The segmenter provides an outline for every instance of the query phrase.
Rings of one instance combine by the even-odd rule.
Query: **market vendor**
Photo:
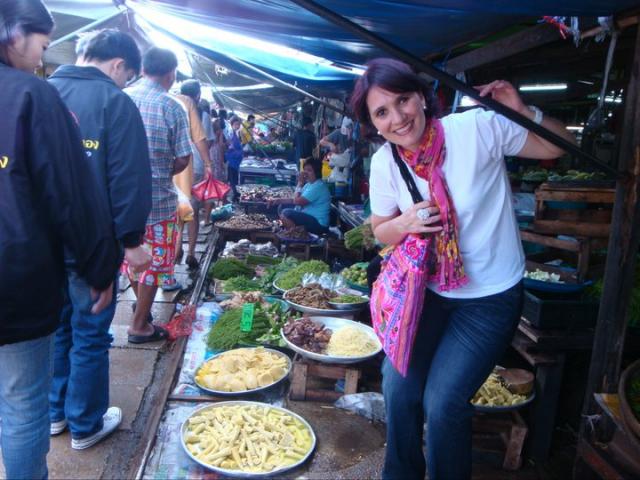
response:
[[[239,170],[243,155],[242,144],[238,133],[241,127],[241,121],[239,117],[235,116],[231,118],[230,123],[232,129],[232,133],[227,143],[227,149],[224,157],[228,167],[227,176],[229,183],[232,188],[234,199],[238,198],[237,186],[239,177]]]
[[[280,205],[294,204],[294,208],[284,208],[280,210],[280,218],[285,228],[293,228],[297,226],[302,226],[310,233],[321,235],[329,232],[329,217],[331,202],[331,196],[328,188],[321,178],[321,162],[310,159],[305,161],[303,169],[299,176],[293,199],[281,199],[270,201],[269,205],[282,204]]]
[[[349,118],[345,116],[342,121],[341,128],[337,129],[330,134],[322,138],[319,142],[320,146],[328,148],[331,153],[337,153],[339,154],[344,152],[352,145],[353,121]]]

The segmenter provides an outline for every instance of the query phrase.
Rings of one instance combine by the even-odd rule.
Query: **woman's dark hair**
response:
[[[146,51],[142,59],[142,66],[144,74],[154,77],[161,77],[176,69],[178,65],[178,61],[176,56],[172,51],[156,47],[152,47]]]
[[[26,35],[37,33],[48,35],[51,33],[54,27],[54,20],[50,13],[43,3],[39,0],[0,0],[0,61],[7,64],[9,63],[7,51],[10,44],[14,42],[19,34]]]
[[[211,118],[219,118],[217,110],[213,108],[211,108],[210,113]]]
[[[139,49],[132,36],[126,33],[113,29],[105,29],[92,35],[88,35],[78,42],[76,49],[76,53],[88,61],[93,60],[104,61],[108,61],[114,58],[122,58],[127,68],[134,70],[136,74],[140,74],[141,62],[141,57]]]
[[[311,166],[317,179],[321,179],[322,177],[322,166],[321,162],[312,158],[307,158],[304,162],[303,168],[309,166]]]
[[[376,86],[393,93],[403,93],[418,92],[424,96],[426,104],[426,116],[430,118],[439,116],[440,110],[432,89],[426,81],[421,77],[406,63],[390,58],[378,58],[366,63],[367,68],[364,74],[357,80],[350,99],[350,107],[357,120],[367,128],[367,132],[375,132],[369,113],[367,103],[367,97],[371,88]]]

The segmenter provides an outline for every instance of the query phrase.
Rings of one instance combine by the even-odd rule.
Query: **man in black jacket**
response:
[[[49,42],[49,37],[54,21],[42,3],[32,0],[0,1],[0,83],[2,90],[0,97],[0,235],[0,404],[2,455],[7,478],[47,478],[46,455],[49,449],[49,394],[53,340],[63,302],[62,288],[65,280],[64,248],[74,253],[78,272],[92,288],[97,297],[91,308],[96,314],[106,306],[112,295],[113,282],[120,260],[118,246],[109,223],[108,206],[96,192],[96,186],[86,162],[79,132],[70,114],[54,88],[33,75]]]
[[[151,208],[151,175],[145,130],[138,109],[128,96],[121,90],[129,80],[139,73],[141,58],[136,42],[127,34],[113,29],[90,34],[82,42],[82,51],[77,64],[60,67],[49,79],[79,123],[86,154],[85,162],[90,166],[98,186],[97,193],[109,202],[113,232],[124,249],[124,255],[133,271],[142,271],[150,265],[151,257],[142,246],[146,220]],[[51,435],[60,434],[68,425],[72,438],[72,448],[80,450],[92,446],[117,428],[121,420],[121,409],[109,406],[109,348],[112,340],[109,330],[115,312],[116,298],[115,293],[108,308],[96,315],[88,309],[89,292],[86,282],[80,278],[74,268],[74,258],[68,257],[66,301],[56,335],[53,382],[50,397]]]

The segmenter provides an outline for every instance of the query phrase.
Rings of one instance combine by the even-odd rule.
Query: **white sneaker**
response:
[[[51,422],[50,427],[50,435],[53,436],[58,435],[65,431],[67,427],[68,423],[66,419],[64,419],[59,421],[53,422]]]
[[[80,450],[88,448],[94,445],[106,437],[118,428],[122,420],[122,412],[120,408],[114,406],[109,408],[103,417],[103,426],[101,430],[90,436],[82,439],[72,439],[71,445],[73,449]]]

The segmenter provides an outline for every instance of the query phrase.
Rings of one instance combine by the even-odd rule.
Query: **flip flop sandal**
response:
[[[169,334],[167,330],[159,326],[153,325],[154,331],[151,335],[128,335],[128,342],[135,344],[141,344],[160,341],[167,339]]]
[[[150,324],[152,324],[154,320],[153,316],[152,315],[150,311],[147,317],[147,322]],[[131,306],[133,314],[135,311],[137,306],[137,302],[135,301],[134,301]]]

